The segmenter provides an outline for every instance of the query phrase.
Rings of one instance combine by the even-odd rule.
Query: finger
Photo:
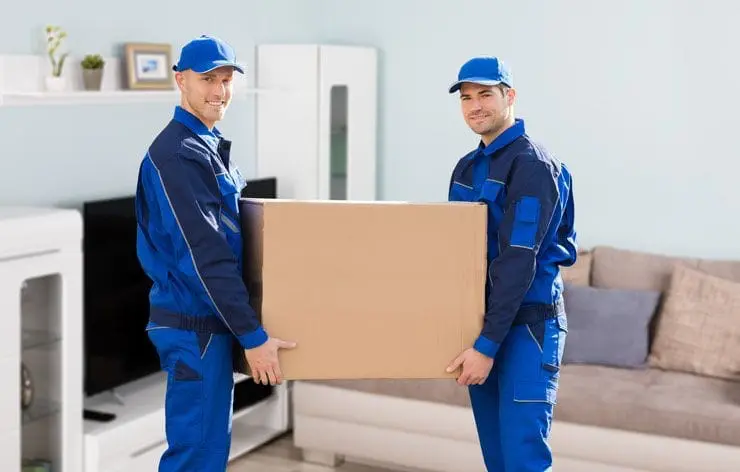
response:
[[[289,349],[295,348],[297,343],[292,341],[287,341],[279,339],[276,339],[276,343],[278,347],[278,348]]]
[[[268,368],[267,373],[270,385],[273,385],[273,387],[276,383],[276,377],[274,372],[272,368]]]
[[[255,383],[262,384],[264,384],[266,380],[266,376],[265,372],[263,368],[259,368],[259,369],[255,374]]]
[[[462,386],[467,385],[470,377],[470,373],[464,372],[458,377],[457,383]]]
[[[449,373],[450,373],[457,369],[463,362],[463,357],[464,356],[460,355],[448,366],[447,371]]]
[[[274,369],[276,380],[278,384],[281,384],[283,380],[283,376],[279,363],[275,363],[277,364],[274,367]]]

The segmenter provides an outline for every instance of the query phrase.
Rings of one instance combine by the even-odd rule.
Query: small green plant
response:
[[[84,56],[83,60],[81,61],[81,65],[83,69],[88,69],[92,70],[97,69],[102,69],[105,64],[105,62],[101,55],[97,54],[89,54]]]
[[[68,55],[66,52],[62,54],[57,58],[57,52],[63,41],[67,36],[67,33],[58,26],[47,26],[45,30],[47,38],[47,51],[52,67],[52,76],[60,78],[65,60]]]

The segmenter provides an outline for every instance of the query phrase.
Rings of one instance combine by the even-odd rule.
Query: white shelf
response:
[[[151,103],[174,103],[178,101],[180,96],[179,90],[154,91],[142,90],[116,90],[112,91],[81,91],[59,92],[0,92],[0,106],[9,107],[46,105],[93,105],[116,104]],[[255,89],[248,89],[236,93],[232,100],[243,99],[263,91]]]
[[[232,426],[232,442],[230,450],[229,461],[231,461],[238,457],[254,450],[276,437],[284,434],[285,430],[273,429],[261,426],[257,426],[244,422],[234,420]]]
[[[100,91],[89,91],[84,89],[79,61],[69,57],[62,76],[67,80],[67,90],[56,92],[45,91],[44,77],[48,75],[48,61],[44,56],[26,55],[0,55],[0,107],[14,107],[64,105],[121,105],[147,103],[179,103],[180,93],[173,80],[173,88],[168,90],[128,90],[123,86],[120,70],[120,59],[112,57],[105,58],[106,64]],[[236,74],[234,85],[233,100],[242,100],[266,91],[248,86],[245,76]]]
[[[117,398],[106,392],[85,399],[84,408],[114,413],[117,417],[109,422],[99,422],[88,420],[84,421],[85,459],[85,472],[120,472],[134,470],[155,470],[160,457],[166,448],[164,405],[166,385],[166,373],[158,372],[120,387],[115,390]],[[273,395],[257,403],[234,412],[232,419],[232,447],[230,453],[230,460],[254,449],[288,430],[288,389],[286,384],[275,388]],[[235,375],[235,381],[242,382],[250,379],[242,375]]]

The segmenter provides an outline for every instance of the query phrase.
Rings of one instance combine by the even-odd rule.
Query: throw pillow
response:
[[[674,269],[665,304],[658,317],[654,342],[649,359],[649,365],[667,370],[674,370],[733,380],[740,380],[740,283],[714,276],[679,264]]]
[[[564,292],[565,309],[568,317],[568,333],[566,339],[563,358],[565,363],[588,363],[630,368],[641,368],[646,366],[649,350],[650,324],[660,301],[661,291],[646,290],[609,289],[571,285],[566,285]]]

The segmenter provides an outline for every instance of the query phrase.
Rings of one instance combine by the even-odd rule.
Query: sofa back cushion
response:
[[[718,260],[671,256],[631,250],[620,249],[607,246],[596,246],[591,253],[593,257],[590,268],[591,278],[591,285],[602,288],[611,288],[645,290],[668,290],[674,266],[678,263],[685,267],[689,267],[698,269],[705,273],[733,281],[740,282],[740,260]]]
[[[740,261],[730,260],[714,260],[704,259],[698,261],[698,269],[705,273],[718,277],[736,282],[740,282]]]
[[[594,287],[603,288],[638,290],[650,290],[665,291],[669,285],[674,265],[678,262],[689,267],[698,267],[700,260],[693,258],[682,258],[614,248],[605,246],[600,246],[593,249],[593,261],[591,277],[591,283]]]
[[[661,292],[653,290],[611,289],[566,285],[564,292],[565,307],[568,319],[568,332],[565,344],[564,355],[564,363],[582,363],[606,365],[629,368],[640,368],[646,366],[650,340],[650,325],[659,303]]]
[[[686,266],[677,265],[672,277],[670,287],[665,297],[665,302],[657,318],[657,327],[649,360],[651,366],[667,370],[674,370],[740,381],[740,283],[714,276]]]
[[[580,286],[586,286],[590,285],[591,269],[593,256],[590,251],[582,251],[578,253],[576,263],[569,267],[561,267],[561,274],[565,284]]]

